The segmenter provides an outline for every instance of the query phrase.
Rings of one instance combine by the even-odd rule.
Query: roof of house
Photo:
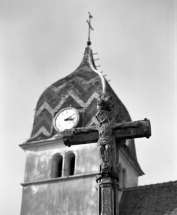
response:
[[[177,181],[173,181],[173,182],[162,183],[136,187],[132,188],[126,188],[123,192],[123,193],[120,204],[120,215],[176,215],[177,213]]]

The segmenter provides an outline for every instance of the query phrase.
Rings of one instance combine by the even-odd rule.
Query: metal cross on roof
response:
[[[94,30],[92,26],[91,25],[91,19],[94,17],[89,13],[91,12],[88,12],[89,16],[89,20],[86,20],[86,21],[88,24],[89,29],[88,34],[88,40],[87,45],[90,46],[91,45],[90,36],[90,30]]]

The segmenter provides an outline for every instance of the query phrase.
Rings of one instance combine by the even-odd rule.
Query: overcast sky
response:
[[[150,119],[152,127],[152,136],[149,140],[145,138],[136,140],[137,157],[142,168],[145,173],[139,180],[140,185],[177,180],[177,169],[175,165],[177,154],[177,139],[175,133],[177,127],[175,106],[177,107],[175,98],[176,94],[177,44],[177,1],[173,0],[92,0],[88,1],[80,0],[0,0],[0,120],[1,141],[0,148],[0,182],[1,186],[0,197],[0,215],[19,215],[20,211],[22,195],[22,188],[19,184],[23,182],[25,167],[25,153],[18,145],[23,143],[29,138],[32,128],[35,106],[40,95],[49,85],[74,71],[82,60],[84,49],[86,45],[88,29],[86,21],[89,10],[93,16],[92,23],[94,30],[91,35],[93,52],[98,52],[96,63],[110,81],[111,86],[127,108],[133,120]]]

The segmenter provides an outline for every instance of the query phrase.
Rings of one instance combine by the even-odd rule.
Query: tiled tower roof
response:
[[[53,121],[56,113],[62,109],[70,106],[75,108],[79,111],[83,118],[80,126],[84,127],[96,124],[94,117],[97,111],[96,106],[98,96],[102,93],[103,88],[103,84],[100,77],[99,73],[96,69],[90,47],[87,47],[85,50],[84,56],[78,68],[73,72],[69,75],[64,78],[59,80],[47,88],[42,94],[39,99],[37,103],[33,126],[30,139],[27,142],[27,143],[49,139],[54,137],[57,133],[53,125]],[[116,122],[131,121],[130,115],[123,104],[114,92],[106,80],[105,79],[106,88],[108,92],[114,96],[116,103],[117,113]],[[131,144],[129,144],[130,151],[132,155],[136,158],[135,148],[133,139],[131,140]]]

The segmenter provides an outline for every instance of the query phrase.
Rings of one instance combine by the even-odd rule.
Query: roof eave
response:
[[[127,152],[124,148],[121,148],[120,150],[120,154],[121,152],[122,154],[127,160],[134,168],[136,171],[138,175],[139,176],[143,176],[145,174],[142,170],[137,160],[134,159],[136,158],[134,158],[129,154]]]

